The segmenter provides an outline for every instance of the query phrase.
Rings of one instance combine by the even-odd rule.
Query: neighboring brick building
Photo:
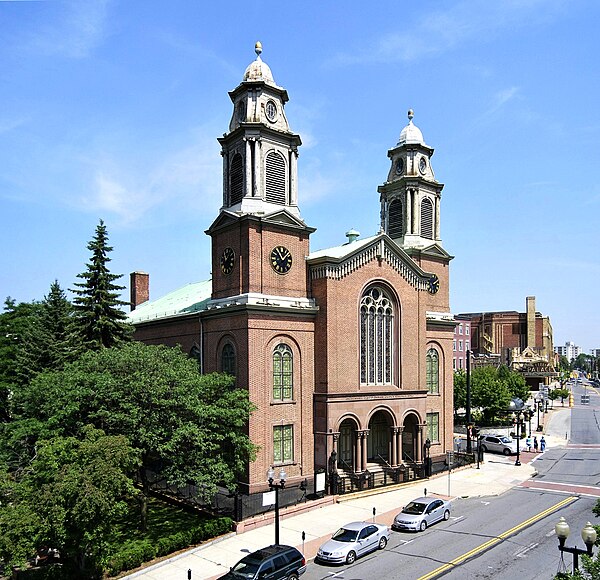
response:
[[[455,315],[456,326],[454,331],[453,344],[453,371],[466,370],[467,351],[471,350],[471,322],[469,316]]]
[[[559,376],[554,355],[552,327],[549,318],[536,311],[535,306],[535,297],[530,296],[526,298],[526,312],[506,311],[460,314],[455,316],[458,320],[470,320],[471,330],[471,345],[474,357],[473,362],[475,366],[503,364],[522,373],[528,385],[533,389],[537,389],[540,383],[548,384]]]
[[[241,84],[229,94],[234,106],[228,132],[220,138],[223,160],[223,207],[206,232],[212,239],[212,281],[191,284],[151,303],[135,304],[129,318],[136,325],[136,338],[148,343],[180,344],[185,351],[199,358],[202,372],[227,371],[235,375],[237,386],[247,388],[257,409],[251,417],[248,433],[261,450],[240,483],[244,492],[264,491],[268,467],[285,466],[291,484],[313,476],[316,471],[338,469],[357,474],[380,467],[423,463],[425,439],[430,439],[432,458],[452,449],[453,421],[452,339],[455,323],[449,311],[449,255],[442,247],[440,235],[440,204],[442,185],[436,181],[430,163],[433,152],[412,120],[412,112],[396,146],[386,152],[392,163],[386,180],[379,188],[379,201],[373,196],[373,210],[381,213],[381,229],[376,235],[360,239],[358,232],[350,231],[346,243],[325,250],[311,251],[309,244],[314,229],[303,222],[298,203],[297,159],[301,138],[290,130],[283,108],[289,97],[276,83],[257,46],[258,58],[248,66]],[[133,273],[131,286],[144,297],[143,275]]]

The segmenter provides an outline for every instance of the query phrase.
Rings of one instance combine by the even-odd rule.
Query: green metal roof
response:
[[[212,280],[207,280],[202,282],[190,283],[153,301],[149,301],[140,305],[134,310],[128,314],[128,321],[134,324],[147,321],[187,314],[205,309],[207,303],[210,299],[212,290]]]

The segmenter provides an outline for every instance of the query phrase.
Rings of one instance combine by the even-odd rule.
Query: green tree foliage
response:
[[[462,369],[454,372],[453,390],[454,396],[454,407],[455,411],[466,407],[466,372]]]
[[[73,329],[73,308],[57,280],[50,286],[50,291],[33,313],[30,319],[30,324],[23,328],[16,354],[16,371],[19,384],[27,384],[37,373],[48,370],[59,370],[68,362],[74,359],[78,350],[76,344]]]
[[[19,374],[17,362],[17,355],[22,346],[23,338],[35,321],[40,307],[40,303],[21,303],[17,304],[15,300],[8,297],[5,302],[4,311],[0,316],[0,422],[9,420],[8,403],[9,395],[19,383]]]
[[[12,399],[14,415],[22,420],[36,421],[46,429],[52,429],[64,436],[79,436],[88,423],[110,435],[125,435],[133,447],[140,451],[142,462],[137,472],[138,481],[142,484],[141,523],[145,528],[150,469],[174,485],[196,484],[200,494],[210,496],[219,484],[235,488],[238,475],[255,455],[255,448],[245,432],[252,408],[247,391],[234,388],[233,378],[226,375],[199,375],[196,362],[177,349],[132,342],[117,348],[87,353],[62,371],[38,375],[24,391]],[[11,432],[14,445],[18,440],[13,427]]]
[[[529,399],[530,391],[522,374],[511,370],[507,366],[503,365],[498,368],[498,377],[504,384],[510,393],[512,398],[518,398],[525,402]]]
[[[84,349],[97,350],[114,346],[131,339],[133,329],[126,321],[126,314],[118,308],[129,303],[119,300],[119,292],[125,288],[113,283],[123,276],[114,274],[109,271],[108,266],[110,259],[108,255],[113,249],[109,244],[105,223],[101,219],[95,231],[95,236],[89,243],[87,247],[92,253],[91,259],[87,266],[87,270],[77,276],[84,281],[74,284],[76,288],[71,290],[75,295],[74,299],[76,327]]]
[[[501,410],[507,409],[514,392],[525,395],[521,388],[522,377],[517,373],[513,373],[507,370],[501,371],[491,366],[477,367],[471,371],[471,408],[481,408],[487,416],[492,416]],[[463,369],[454,373],[454,410],[465,408],[466,404],[466,374]],[[527,389],[524,400],[528,399],[529,393]]]
[[[1,482],[2,502],[0,506],[0,556],[4,562],[13,565],[21,565],[33,557],[40,545],[58,549],[68,569],[76,571],[75,577],[92,577],[107,553],[108,542],[116,520],[127,511],[127,503],[137,492],[128,474],[139,464],[139,453],[132,448],[125,436],[110,436],[89,426],[81,430],[80,437],[55,437],[49,440],[40,440],[37,444],[37,453],[26,470],[19,472],[4,473]]]

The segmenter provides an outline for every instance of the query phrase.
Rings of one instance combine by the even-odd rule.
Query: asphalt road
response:
[[[449,522],[441,522],[422,533],[402,533],[392,531],[387,549],[364,556],[351,566],[333,566],[310,563],[302,580],[337,578],[346,580],[401,579],[428,580],[440,577],[452,579],[537,580],[552,578],[561,568],[572,569],[571,554],[566,554],[562,562],[553,526],[561,515],[566,518],[572,531],[566,545],[584,547],[579,534],[587,521],[599,524],[591,510],[600,496],[600,395],[588,388],[588,394],[592,395],[589,406],[576,406],[572,411],[569,432],[565,434],[569,444],[566,448],[551,448],[535,461],[539,476],[500,496],[460,499],[453,501],[453,512]],[[576,394],[584,391],[583,387],[577,387]]]

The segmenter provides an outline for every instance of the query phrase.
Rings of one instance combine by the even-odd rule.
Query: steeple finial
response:
[[[262,45],[260,41],[257,41],[255,45],[255,52],[257,55],[259,58],[262,52]]]
[[[413,121],[412,120],[414,116],[414,111],[411,109],[409,109],[408,112],[408,117],[409,121]]]

